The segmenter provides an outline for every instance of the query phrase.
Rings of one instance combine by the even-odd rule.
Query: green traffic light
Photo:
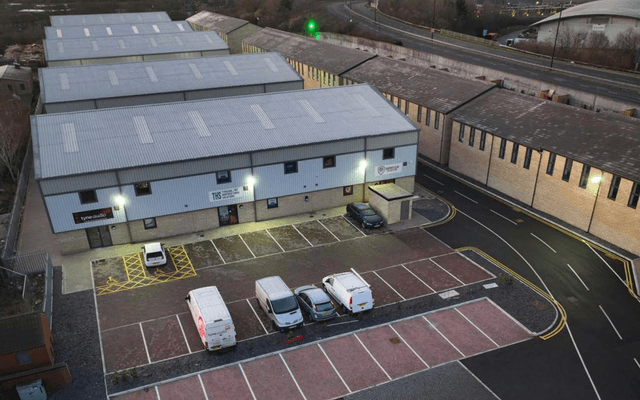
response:
[[[316,31],[317,25],[316,21],[313,19],[309,19],[307,23],[307,33],[310,35],[314,35],[315,31]]]

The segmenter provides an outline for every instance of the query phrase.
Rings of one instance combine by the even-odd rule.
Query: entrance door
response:
[[[400,220],[408,220],[409,216],[409,212],[410,200],[406,200],[401,202],[401,213]]]
[[[238,224],[239,222],[238,216],[237,205],[231,205],[225,206],[218,207],[219,221],[219,225],[222,226]]]
[[[112,241],[109,229],[109,226],[98,226],[100,227],[87,228],[86,232],[90,246],[90,248],[108,247],[112,245]]]

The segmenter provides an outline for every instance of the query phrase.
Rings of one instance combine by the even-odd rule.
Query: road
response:
[[[634,399],[640,392],[640,303],[630,295],[624,283],[624,270],[621,262],[608,258],[585,243],[562,232],[455,180],[429,166],[419,163],[416,182],[445,198],[457,208],[457,215],[451,222],[427,230],[451,247],[474,246],[496,258],[538,286],[552,294],[565,308],[568,316],[567,326],[561,333],[546,341],[536,340],[474,357],[462,363],[502,399]]]
[[[430,34],[420,29],[374,13],[367,8],[364,2],[352,3],[350,8],[343,2],[326,3],[330,14],[346,20],[352,19],[360,28],[374,32],[378,32],[401,40],[406,47],[464,62],[544,82],[548,82],[550,86],[555,85],[573,88],[580,91],[621,101],[640,105],[640,75],[636,75],[592,68],[555,60],[553,70],[549,70],[549,60],[535,56],[518,53],[508,49],[490,49],[484,46],[459,41],[436,34],[434,42],[430,38]]]

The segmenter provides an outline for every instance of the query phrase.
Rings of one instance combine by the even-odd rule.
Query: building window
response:
[[[501,137],[501,141],[499,151],[499,157],[500,159],[504,159],[506,147],[506,139],[502,138]]]
[[[383,160],[396,158],[395,157],[395,148],[385,148],[387,149],[383,149]]]
[[[405,100],[405,112],[404,110],[405,115],[408,115],[409,113],[409,105],[408,101]]]
[[[343,189],[343,196],[348,196],[353,194],[353,185],[348,185],[350,186],[344,186]]]
[[[517,162],[518,155],[519,149],[519,144],[515,143],[514,142],[512,149],[511,162],[512,164],[516,164]]]
[[[397,99],[397,108],[400,108],[401,103],[401,99],[399,96]]]
[[[418,105],[417,118],[417,122],[419,123],[421,122],[422,110],[422,106],[420,105]]]
[[[480,143],[479,148],[482,152],[483,151],[485,150],[486,138],[486,133],[485,131],[481,131]]]
[[[585,164],[583,164],[583,166],[579,183],[579,187],[584,188],[586,188],[591,167]]]
[[[608,194],[608,198],[615,201],[616,200],[619,187],[621,179],[620,176],[616,176],[614,175],[610,186]]]
[[[464,124],[460,124],[459,133],[459,142],[464,142],[465,126]]]
[[[547,167],[546,172],[549,175],[553,175],[554,171],[556,158],[556,154],[554,153],[550,153]]]
[[[439,128],[440,118],[440,114],[439,112],[435,112],[434,129],[438,130]]]
[[[278,198],[271,198],[267,200],[267,208],[270,209],[274,208],[278,208]]]
[[[328,157],[323,157],[323,168],[332,168],[336,166],[336,161],[335,156],[326,156]]]
[[[431,115],[430,109],[428,108],[426,108],[425,117],[425,125],[428,126],[430,125]]]
[[[532,154],[532,150],[531,148],[527,148],[526,150],[524,163],[524,167],[525,169],[529,169],[530,167]]]
[[[24,84],[20,84],[20,89],[24,91],[25,89],[26,91],[26,88]]]
[[[143,219],[144,228],[145,230],[149,229],[153,229],[157,228],[156,218],[148,218],[147,219]]]
[[[135,195],[138,196],[150,195],[151,193],[151,189],[150,182],[144,182],[140,183],[134,184]]]
[[[475,142],[475,128],[472,127],[470,130],[469,143],[470,146],[473,147]]]
[[[394,104],[395,98],[392,94],[390,97],[390,100],[393,105]]]
[[[31,364],[32,362],[32,358],[29,352],[28,351],[24,351],[22,352],[17,352],[15,353],[17,361],[19,365],[24,365]]]
[[[8,84],[7,87],[9,91],[13,91],[13,88],[11,84]]]
[[[97,194],[95,190],[90,190],[86,191],[83,191],[79,192],[79,195],[81,204],[85,204],[94,203],[98,202]]]
[[[285,162],[284,165],[284,174],[288,174],[297,173],[298,171],[298,165],[297,161],[291,161],[289,162]]]
[[[226,170],[228,171],[221,171],[216,173],[217,183],[218,184],[230,183],[231,181],[231,176],[230,171]]]
[[[564,170],[563,171],[562,180],[567,181],[567,183],[570,179],[571,172],[573,160],[567,158],[565,162]]]
[[[634,183],[631,194],[629,199],[628,206],[635,209],[637,206],[640,195],[640,184],[636,182],[634,182]]]

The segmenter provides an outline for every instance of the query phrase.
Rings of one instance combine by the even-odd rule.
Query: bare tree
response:
[[[624,31],[619,33],[616,37],[614,46],[617,48],[622,50],[626,53],[630,54],[634,54],[640,47],[640,32],[634,31],[633,27],[628,29]]]
[[[10,93],[2,93],[0,96],[0,162],[2,162],[9,172],[13,181],[16,182],[18,178],[21,152],[20,148],[26,144],[30,126],[29,115],[29,109],[23,105],[22,99]]]
[[[586,47],[592,49],[603,49],[609,47],[609,40],[604,32],[592,32],[588,34],[586,42]]]

